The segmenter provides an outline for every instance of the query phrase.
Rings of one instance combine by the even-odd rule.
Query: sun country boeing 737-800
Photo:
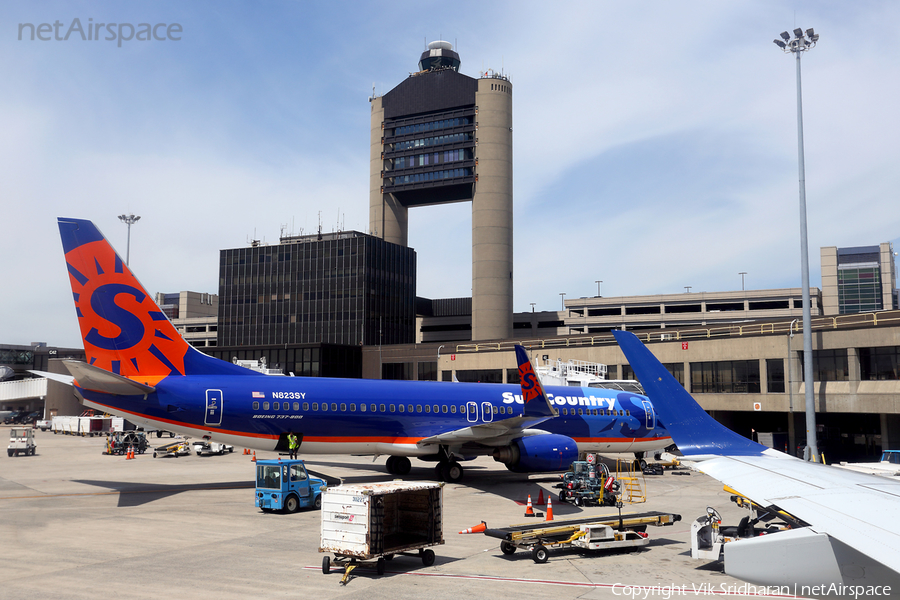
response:
[[[138,424],[265,451],[287,451],[287,434],[292,431],[300,438],[300,454],[387,455],[387,471],[401,475],[410,471],[410,457],[437,463],[438,478],[458,482],[464,473],[459,461],[489,454],[515,472],[544,472],[565,470],[580,452],[632,452],[639,456],[672,444],[646,397],[625,391],[585,387],[550,387],[544,392],[523,349],[518,354],[523,387],[510,385],[268,376],[206,355],[187,344],[93,223],[86,220],[59,218],[59,227],[87,362],[66,361],[76,393],[86,406],[125,418]]]

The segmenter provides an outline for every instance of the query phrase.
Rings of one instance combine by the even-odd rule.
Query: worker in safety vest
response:
[[[289,431],[287,437],[289,448],[289,455],[291,459],[296,459],[298,451],[299,446],[299,442],[297,436],[292,432],[294,431]]]

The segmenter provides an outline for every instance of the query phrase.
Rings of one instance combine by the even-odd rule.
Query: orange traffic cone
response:
[[[480,524],[473,527],[468,528],[464,531],[460,531],[459,534],[478,533],[484,532],[486,528],[486,524],[483,520]]]
[[[256,462],[257,461],[256,456],[256,454],[254,450],[251,461],[254,462]]]
[[[527,500],[526,510],[524,514],[525,517],[533,517],[536,515],[535,514],[533,510],[532,500],[530,495],[529,493]]]
[[[545,504],[544,498],[543,495],[543,489],[539,487],[539,495],[537,500],[536,505],[541,506]]]
[[[545,521],[553,521],[554,517],[553,516],[552,500],[550,495],[548,494],[547,500],[547,504],[546,515]]]
[[[129,460],[134,458],[133,453],[133,447],[130,446],[127,451],[126,454],[126,460]]]

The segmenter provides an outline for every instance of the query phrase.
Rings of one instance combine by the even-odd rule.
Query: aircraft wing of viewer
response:
[[[711,418],[640,341],[631,332],[613,331],[614,336],[675,442],[686,458],[698,461],[697,468],[765,507],[776,506],[809,526],[725,544],[725,569],[728,574],[752,583],[770,585],[892,586],[894,591],[900,587],[900,484],[881,477],[845,471],[821,464],[806,462],[753,442],[729,430]]]
[[[532,434],[536,435],[546,432],[530,429],[536,425],[558,415],[558,411],[545,393],[524,348],[516,344],[515,349],[521,386],[523,394],[523,415],[495,422],[483,423],[439,434],[420,440],[417,445],[422,446],[437,444],[454,444],[477,443],[490,446],[506,444],[512,439]]]

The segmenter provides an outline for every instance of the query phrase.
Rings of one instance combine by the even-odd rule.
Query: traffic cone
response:
[[[253,462],[255,462],[257,461],[256,456],[256,454],[254,450],[253,453],[251,461]]]
[[[550,495],[548,493],[547,501],[546,516],[545,521],[553,521],[554,517],[553,516],[552,500]]]
[[[126,460],[129,460],[133,458],[133,447],[129,446],[129,447],[126,453]]]
[[[539,495],[537,500],[536,505],[541,506],[545,504],[544,498],[543,495],[543,489],[539,487]]]
[[[486,528],[486,524],[483,520],[480,524],[473,527],[468,528],[464,531],[460,531],[459,534],[478,533],[484,532]]]
[[[525,517],[534,517],[535,515],[534,511],[533,510],[532,500],[530,495],[529,493],[527,501],[526,510],[524,514]]]

